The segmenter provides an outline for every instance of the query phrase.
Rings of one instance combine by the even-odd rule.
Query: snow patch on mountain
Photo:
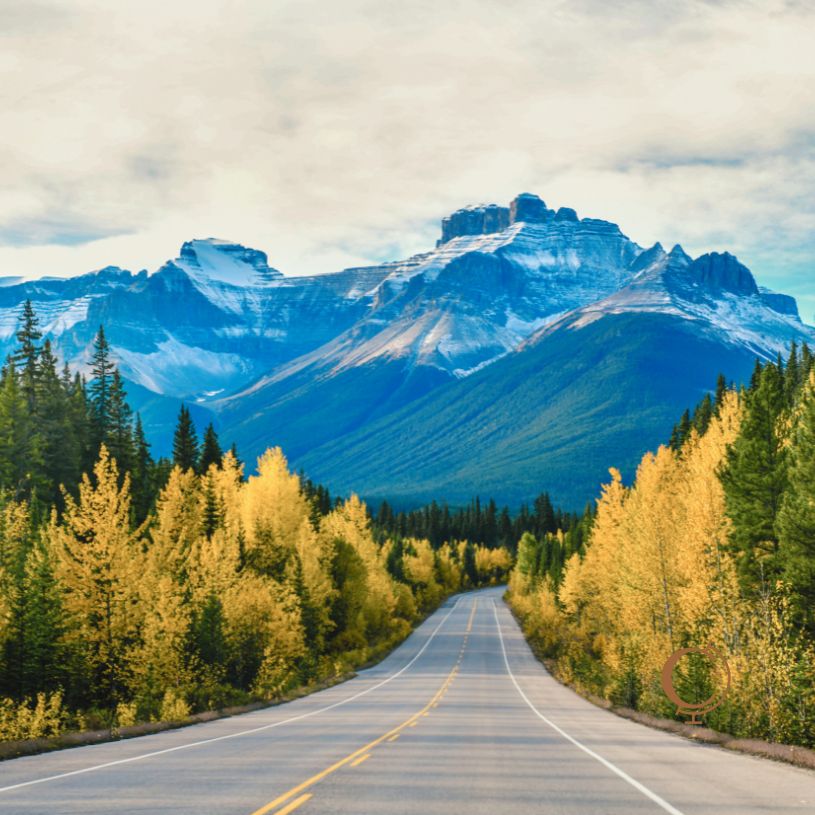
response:
[[[142,353],[119,347],[115,348],[115,355],[125,377],[155,392],[180,398],[193,397],[198,394],[219,393],[229,386],[233,387],[250,372],[251,368],[239,354],[229,353],[219,353],[187,345],[170,335],[151,352]]]
[[[183,271],[206,298],[218,308],[236,314],[257,314],[261,306],[261,296],[257,290],[273,284],[282,278],[282,273],[268,266],[267,257],[264,252],[248,248],[230,241],[210,238],[189,241],[183,244],[179,257],[167,264]]]

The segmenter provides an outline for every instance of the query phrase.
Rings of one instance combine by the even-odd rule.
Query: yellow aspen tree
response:
[[[192,683],[194,673],[189,669],[186,651],[191,616],[189,604],[185,600],[182,586],[169,574],[150,566],[142,578],[139,590],[142,619],[140,638],[127,655],[130,664],[129,683],[134,697],[143,701],[152,715],[169,689],[178,695],[182,695]]]
[[[188,560],[189,583],[193,599],[198,604],[205,603],[212,594],[219,596],[238,580],[238,573],[244,566],[243,503],[245,486],[242,481],[242,470],[232,453],[228,452],[222,460],[222,470],[212,466],[206,476],[213,484],[220,515],[220,522],[217,529],[208,537],[204,532],[204,517],[205,501],[200,488],[195,491],[195,513],[189,524],[198,532],[190,548]]]
[[[199,540],[202,517],[199,480],[193,471],[174,467],[157,501],[155,520],[150,531],[150,544],[143,559],[143,573],[139,582],[140,638],[128,654],[130,687],[144,714],[163,717],[161,712],[164,696],[170,691],[178,696],[192,683],[193,675],[186,652],[191,618],[191,606],[186,595],[191,594],[190,566]]]
[[[577,620],[584,617],[591,628],[601,631],[608,631],[612,629],[621,612],[617,588],[619,564],[617,555],[626,540],[623,525],[626,515],[626,503],[628,491],[622,483],[622,476],[617,469],[611,468],[611,482],[604,485],[597,503],[597,513],[584,559],[574,556],[567,562],[559,596],[566,612]]]
[[[295,546],[301,570],[304,589],[316,616],[315,623],[318,628],[318,635],[322,637],[329,632],[332,626],[330,615],[331,603],[337,593],[332,581],[331,566],[333,555],[333,547],[330,540],[318,535],[308,518],[303,518],[295,544]],[[292,584],[292,577],[288,581]]]
[[[230,539],[224,530],[217,530],[211,538],[201,535],[193,543],[188,561],[189,585],[193,601],[202,602],[212,594],[219,596],[236,582],[241,569],[239,545],[237,541]]]
[[[10,576],[2,564],[0,564],[0,652],[4,649],[6,641],[9,637],[10,631],[11,599],[11,585]]]
[[[420,586],[429,586],[435,582],[435,564],[434,553],[428,540],[410,538],[404,541],[404,549],[403,562],[406,577],[413,583]]]
[[[405,576],[414,587],[419,606],[426,611],[433,608],[438,604],[442,597],[443,591],[436,580],[435,557],[429,541],[422,539],[409,539],[404,542],[403,564]]]
[[[496,548],[492,549],[479,545],[476,549],[475,555],[476,565],[480,583],[494,585],[503,580],[511,565],[511,558],[508,551],[503,548]]]
[[[243,534],[244,525],[242,503],[242,496],[244,487],[243,476],[243,465],[239,464],[233,453],[229,451],[223,456],[221,468],[212,467],[209,474],[212,476],[221,512],[221,526],[229,539],[237,541]]]
[[[627,503],[627,527],[632,545],[623,548],[622,570],[631,577],[626,583],[639,597],[639,602],[626,602],[630,622],[644,628],[655,625],[657,629],[666,633],[670,642],[678,635],[681,620],[680,608],[677,599],[680,575],[676,561],[676,547],[674,513],[680,488],[676,481],[676,461],[674,451],[662,445],[655,454],[646,454],[638,469],[635,483]]]
[[[264,576],[245,571],[221,596],[226,624],[226,636],[234,671],[240,683],[247,687],[251,682],[254,692],[270,699],[292,685],[297,677],[297,660],[306,653],[298,599],[292,590]]]
[[[289,472],[287,461],[280,448],[275,448],[266,451],[258,460],[258,475],[250,477],[243,486],[241,495],[242,523],[245,536],[247,557],[250,564],[259,571],[281,578],[288,558],[295,548],[303,519],[309,518],[309,505],[302,491],[299,477]]]
[[[110,706],[120,698],[125,682],[125,653],[137,635],[138,609],[138,585],[142,575],[143,550],[142,529],[132,530],[130,526],[130,481],[126,475],[120,488],[117,466],[103,445],[95,468],[93,481],[85,474],[80,484],[78,502],[67,494],[62,524],[53,517],[47,531],[55,556],[58,576],[65,588],[65,607],[70,619],[69,635],[76,647],[85,653],[87,665],[95,681],[99,701]]]
[[[10,500],[0,510],[0,650],[10,635],[12,624],[11,616],[13,604],[17,589],[13,575],[15,569],[19,569],[25,557],[25,553],[31,533],[31,522],[27,504]]]
[[[682,575],[677,566],[675,532],[675,515],[678,492],[676,458],[672,450],[662,445],[655,454],[646,454],[638,469],[635,483],[627,499],[624,544],[618,556],[618,589],[620,616],[617,622],[617,636],[628,656],[625,670],[637,672],[646,693],[662,695],[656,677],[665,659],[680,642],[684,623],[678,597]]]
[[[178,465],[171,470],[167,483],[160,494],[157,502],[155,520],[150,530],[151,556],[157,570],[165,572],[181,579],[192,549],[199,537],[202,523],[202,511],[198,476],[191,470],[182,471]]]
[[[447,594],[460,590],[462,583],[462,573],[460,563],[451,544],[447,542],[441,546],[437,552],[437,564],[439,579],[444,590]]]
[[[742,410],[737,394],[731,390],[725,394],[718,412],[703,436],[693,433],[684,446],[679,464],[680,472],[682,515],[675,537],[679,567],[683,575],[679,598],[690,629],[704,628],[699,634],[732,650],[736,647],[742,611],[735,564],[728,548],[728,538],[731,524],[726,514],[724,491],[718,473],[725,459],[727,448],[737,438]]]
[[[322,520],[320,534],[329,541],[339,539],[352,547],[364,565],[366,572],[366,583],[367,589],[362,610],[368,626],[373,632],[386,632],[390,626],[391,618],[396,606],[396,598],[392,580],[386,569],[385,554],[381,552],[373,538],[366,506],[355,494],[348,499]]]

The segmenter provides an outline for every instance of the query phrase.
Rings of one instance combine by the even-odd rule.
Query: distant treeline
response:
[[[513,515],[508,507],[504,506],[499,510],[493,498],[483,505],[477,496],[464,508],[452,509],[446,504],[434,501],[422,508],[410,511],[395,512],[387,502],[382,502],[374,517],[376,527],[389,535],[426,538],[435,548],[450,540],[468,540],[491,548],[504,547],[514,552],[518,541],[525,532],[541,539],[558,531],[571,531],[581,540],[585,516],[592,514],[591,504],[587,506],[583,516],[554,508],[549,495],[544,492],[535,499],[531,507],[525,504]]]

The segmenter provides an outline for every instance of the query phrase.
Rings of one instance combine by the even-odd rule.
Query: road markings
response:
[[[396,741],[399,737],[400,734],[398,733],[387,739],[388,742],[392,742]]]
[[[465,641],[472,629],[473,622],[478,602],[477,598],[474,600],[470,616],[465,634]]]
[[[265,815],[316,784],[346,765],[354,766],[355,761],[383,742],[388,741],[407,727],[414,727],[422,716],[440,697],[455,677],[458,668],[454,667],[448,675],[442,685],[425,707],[410,717],[406,721],[374,740],[297,785],[267,804],[251,813],[251,815]],[[275,815],[283,815],[281,810]]]
[[[458,606],[462,599],[460,596],[428,638],[422,647],[407,664],[395,673],[378,683],[347,698],[318,709],[294,716],[287,719],[233,733],[163,749],[66,772],[0,787],[0,793],[96,771],[200,746],[211,744],[277,728],[284,725],[309,718],[345,705],[382,687],[400,676],[414,664],[424,652],[452,613]]]
[[[298,808],[312,797],[312,794],[304,794],[276,813],[276,815],[287,815]]]
[[[352,761],[350,765],[352,767],[356,767],[358,766],[371,757],[370,752]]]
[[[504,663],[508,674],[520,696],[539,718],[563,737],[588,755],[596,760],[654,802],[671,815],[683,815],[683,813],[618,767],[571,736],[541,713],[524,693],[510,667],[496,604],[493,600],[493,610],[498,631]]]

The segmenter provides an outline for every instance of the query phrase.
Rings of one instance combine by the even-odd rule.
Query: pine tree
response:
[[[21,389],[19,379],[13,361],[9,361],[4,368],[0,381],[0,488],[7,490],[14,499],[21,499],[29,494],[37,473],[41,472],[42,462],[37,438],[32,428],[32,417],[24,394]]]
[[[704,435],[714,414],[714,408],[712,400],[709,394],[706,394],[701,401],[695,410],[692,422],[692,427],[695,428],[700,435]]]
[[[763,585],[771,584],[781,573],[781,565],[778,559],[778,540],[776,522],[787,483],[787,454],[781,420],[786,407],[783,378],[777,365],[769,364],[761,370],[757,387],[747,397],[746,414],[739,437],[729,450],[722,476],[728,514],[733,524],[732,541],[736,551],[740,577],[745,588],[756,589]]]
[[[20,371],[21,383],[21,389],[28,405],[29,410],[33,413],[36,405],[36,391],[38,375],[38,364],[40,353],[40,348],[37,343],[43,337],[38,327],[39,321],[35,313],[30,298],[24,302],[16,337],[19,347],[13,356],[16,368]]]
[[[471,541],[468,541],[464,549],[463,566],[464,574],[469,581],[469,585],[473,587],[478,585],[478,573],[476,559],[475,547]]]
[[[109,425],[106,442],[111,458],[116,461],[120,474],[124,474],[132,469],[135,450],[133,435],[133,427],[132,410],[127,401],[123,381],[118,368],[114,368],[110,383],[109,396]]]
[[[191,646],[203,665],[207,667],[217,677],[227,660],[227,646],[224,628],[224,614],[222,602],[213,589],[207,596],[201,608],[194,612],[190,629]]]
[[[791,462],[788,487],[778,517],[780,556],[785,580],[792,589],[798,617],[815,633],[815,390],[815,379],[811,379],[804,393],[791,447]]]
[[[173,450],[173,462],[183,470],[197,470],[199,455],[199,446],[197,434],[188,408],[182,404],[179,414],[177,425],[174,433]]]
[[[801,355],[800,372],[801,381],[806,383],[809,379],[809,376],[813,368],[813,355],[808,345],[805,341],[802,345]]]
[[[80,472],[91,472],[95,461],[93,447],[92,430],[93,424],[91,407],[88,398],[86,384],[81,374],[77,372],[73,377],[69,391],[69,409],[70,421],[77,443],[81,465]],[[77,483],[65,484],[67,491],[76,497]]]
[[[208,473],[203,479],[204,483],[204,491],[203,496],[204,504],[202,516],[202,530],[205,537],[210,540],[221,523],[221,508],[219,499],[215,489],[215,483],[212,474]]]
[[[763,367],[759,359],[756,359],[750,382],[749,389],[752,393],[757,389],[760,383]]]
[[[89,388],[89,398],[91,418],[91,455],[95,458],[101,445],[107,444],[112,424],[111,409],[111,391],[115,366],[110,356],[110,348],[105,336],[104,329],[101,325],[94,341],[94,351],[92,359],[92,378]]]
[[[680,451],[688,437],[692,426],[691,423],[690,411],[686,409],[682,415],[679,423],[674,426],[669,443],[670,448],[675,451]]]
[[[8,666],[7,687],[16,697],[21,698],[45,691],[54,692],[65,684],[66,670],[66,651],[63,641],[65,622],[62,600],[62,590],[55,577],[51,554],[41,539],[37,540],[28,551],[19,576],[11,610],[11,634],[4,653],[4,663]]]
[[[535,499],[534,505],[536,520],[536,525],[535,532],[536,536],[541,537],[548,532],[554,532],[556,528],[556,524],[554,514],[554,509],[550,497],[547,493],[543,493]]]
[[[793,341],[790,348],[790,353],[787,361],[784,381],[786,401],[789,408],[793,407],[796,402],[802,383],[797,344]]]
[[[718,416],[725,397],[728,391],[726,379],[724,373],[719,373],[717,380],[714,403],[715,414]]]
[[[137,413],[133,439],[134,449],[133,462],[131,474],[132,481],[133,507],[135,521],[138,525],[145,520],[150,510],[154,495],[153,474],[153,462],[149,451],[150,445],[145,435],[140,415]]]
[[[244,462],[240,458],[238,454],[237,446],[234,441],[230,447],[230,452],[233,457],[239,468],[244,468]]]
[[[222,464],[223,452],[216,432],[212,423],[210,422],[205,431],[201,453],[199,468],[200,474],[205,475],[211,466],[214,465],[220,469]]]
[[[57,372],[57,361],[52,351],[50,341],[46,339],[41,353],[39,377],[37,385],[37,409],[35,415],[43,463],[42,487],[40,496],[47,504],[62,507],[62,495],[60,489],[63,485],[75,485],[80,478],[83,453],[72,414],[70,377],[66,386],[64,373],[62,379]]]

